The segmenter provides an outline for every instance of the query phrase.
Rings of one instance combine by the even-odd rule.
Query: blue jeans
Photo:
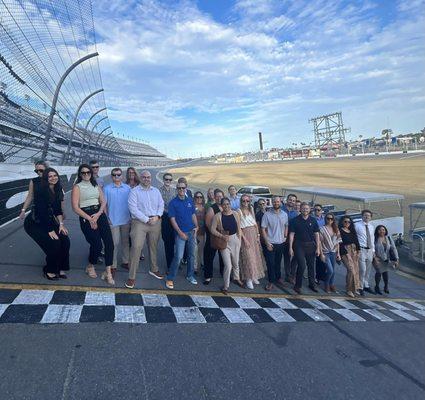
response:
[[[168,280],[172,280],[176,277],[181,260],[182,260],[186,244],[187,243],[188,260],[187,263],[187,272],[186,277],[188,278],[193,277],[194,273],[194,265],[196,253],[196,237],[193,231],[188,232],[184,232],[188,237],[187,241],[183,240],[176,232],[175,238],[174,253],[174,257],[171,264],[169,272],[166,278]]]
[[[334,283],[335,272],[336,262],[336,254],[335,252],[331,252],[329,253],[325,253],[326,273],[324,283],[325,281],[325,285],[333,285]]]

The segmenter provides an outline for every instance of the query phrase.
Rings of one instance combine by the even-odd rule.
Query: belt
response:
[[[361,246],[360,245],[361,249],[365,249],[369,250],[371,248],[367,247],[363,247]]]
[[[84,207],[80,208],[84,211],[95,211],[99,210],[100,206],[98,205],[94,205],[92,206]]]
[[[156,215],[147,216],[150,218],[157,217],[160,219],[161,219],[161,216]]]

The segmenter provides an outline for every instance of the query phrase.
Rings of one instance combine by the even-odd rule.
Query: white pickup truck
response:
[[[259,199],[264,199],[268,208],[272,205],[271,202],[273,195],[270,190],[269,187],[259,186],[243,186],[237,191],[237,195],[239,198],[244,194],[246,194],[250,196],[254,205],[258,202]]]

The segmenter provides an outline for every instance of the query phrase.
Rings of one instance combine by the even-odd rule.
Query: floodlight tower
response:
[[[315,144],[316,148],[321,148],[325,147],[331,150],[336,144],[336,147],[340,148],[345,145],[346,139],[345,134],[350,131],[350,128],[344,128],[341,111],[336,113],[319,116],[311,119],[308,121],[313,123],[313,127]]]

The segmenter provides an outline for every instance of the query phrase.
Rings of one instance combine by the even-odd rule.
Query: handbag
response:
[[[210,244],[211,242],[211,247],[216,250],[222,250],[226,249],[227,245],[227,241],[223,238],[215,235],[211,233],[211,239]],[[227,231],[223,230],[221,218],[221,215],[219,219],[218,217],[218,222],[217,231],[223,235],[227,235],[230,233]]]

